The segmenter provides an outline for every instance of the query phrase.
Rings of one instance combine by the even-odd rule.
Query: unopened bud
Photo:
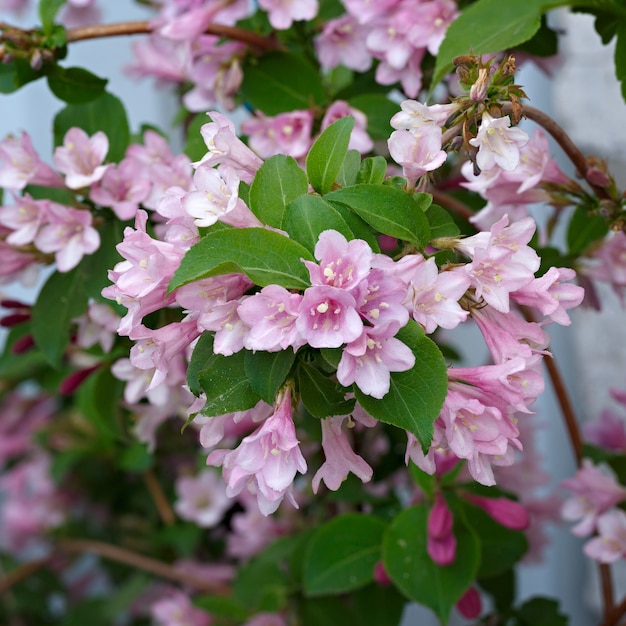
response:
[[[504,497],[498,498],[487,498],[470,494],[466,494],[467,500],[484,510],[490,517],[503,526],[510,529],[521,531],[526,530],[530,524],[530,518],[525,508],[519,503]]]
[[[482,602],[480,594],[475,587],[471,586],[460,599],[457,603],[456,607],[461,616],[467,619],[475,619],[479,617],[482,611]]]
[[[35,346],[35,342],[32,335],[27,335],[16,340],[13,344],[10,351],[14,354],[22,354],[28,351]]]
[[[32,69],[36,71],[40,70],[43,65],[43,56],[40,50],[34,50],[31,56],[30,61],[30,65]]]
[[[484,101],[487,95],[490,80],[489,79],[489,72],[487,68],[480,68],[479,71],[478,78],[474,84],[470,87],[470,99],[474,102],[478,103]]]
[[[0,320],[0,326],[5,328],[9,328],[31,319],[31,313],[17,313],[17,312],[2,317]]]
[[[376,583],[382,586],[389,586],[392,582],[388,575],[386,570],[382,561],[379,561],[375,564],[373,576]]]
[[[587,170],[585,176],[586,180],[591,184],[603,188],[607,188],[611,182],[610,178],[607,173],[596,167],[592,167]]]
[[[74,372],[65,378],[61,383],[59,387],[59,392],[63,395],[71,395],[79,388],[86,379],[100,367],[100,364]]]

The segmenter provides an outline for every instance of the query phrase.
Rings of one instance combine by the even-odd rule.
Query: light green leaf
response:
[[[385,185],[372,185],[362,184],[337,190],[325,195],[325,200],[333,203],[337,202],[346,205],[356,213],[365,221],[381,233],[407,241],[420,249],[424,248],[430,240],[430,228],[424,210],[416,200],[402,191],[393,187]]]
[[[44,33],[49,34],[52,30],[57,13],[66,2],[66,0],[39,0],[39,5],[38,10]]]
[[[568,0],[528,0],[509,2],[504,7],[501,0],[479,0],[465,8],[459,17],[449,26],[437,56],[431,89],[447,74],[453,70],[452,62],[455,57],[472,53],[478,55],[493,53],[512,48],[531,39],[540,28],[542,14],[551,9],[560,6],[571,4]]]
[[[320,194],[325,194],[331,189],[341,169],[346,156],[351,133],[354,126],[354,119],[350,116],[337,120],[325,129],[312,146],[306,158],[306,170],[312,187]]]
[[[363,160],[359,172],[357,176],[356,183],[361,184],[370,184],[375,185],[382,184],[385,178],[387,169],[387,161],[381,156],[374,156]]]
[[[292,157],[281,155],[276,155],[266,160],[257,172],[250,189],[250,209],[262,222],[275,228],[281,228],[284,213],[288,204],[297,198],[308,194],[308,182],[306,174]]]
[[[340,187],[344,187],[354,185],[357,181],[357,177],[361,163],[361,154],[356,150],[348,150],[348,151],[337,176],[336,181]]]
[[[436,565],[429,556],[427,550],[427,524],[429,509],[428,504],[424,503],[405,510],[398,515],[386,532],[383,543],[383,561],[388,574],[398,588],[409,598],[432,609],[443,624],[447,623],[450,611],[475,579],[480,559],[480,546],[476,537],[459,519],[455,519],[453,532],[457,542],[456,557],[452,564],[444,567]]]
[[[381,544],[386,525],[382,520],[373,516],[358,514],[347,514],[335,518],[318,528],[307,546],[304,563],[304,577],[303,581],[305,594],[309,596],[344,593],[362,587],[373,580],[374,567],[380,559]]]
[[[412,319],[397,335],[397,338],[411,348],[415,356],[415,366],[406,372],[392,372],[389,392],[380,400],[364,394],[355,384],[354,389],[357,400],[370,415],[383,422],[391,424],[411,432],[416,436],[424,451],[428,449],[432,438],[434,421],[439,414],[447,393],[447,369],[445,361],[438,347]]]
[[[341,215],[335,208],[319,196],[304,195],[291,202],[286,208],[282,229],[288,232],[291,238],[300,243],[313,253],[321,232],[331,229],[339,232],[348,240],[354,239],[354,235]]]
[[[259,58],[251,55],[243,70],[244,77],[240,90],[243,101],[268,115],[275,115],[288,111],[309,109],[316,105],[323,105],[326,99],[320,73],[303,57],[290,52],[277,51],[266,54]]]
[[[261,287],[276,283],[288,289],[304,289],[310,285],[308,272],[300,259],[313,260],[311,253],[300,244],[274,231],[258,228],[234,228],[210,233],[201,239],[187,252],[169,285],[169,292],[181,286],[207,277],[229,273],[244,273],[256,284]]]

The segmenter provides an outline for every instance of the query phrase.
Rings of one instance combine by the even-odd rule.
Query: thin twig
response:
[[[158,511],[160,517],[164,524],[170,526],[174,524],[176,520],[174,512],[164,492],[162,487],[153,471],[148,470],[143,473],[143,478]]]
[[[133,21],[82,27],[67,30],[66,34],[68,43],[92,39],[139,34],[148,34],[154,31],[149,21]],[[275,40],[261,36],[241,28],[217,24],[211,24],[206,28],[205,33],[249,44],[253,47],[266,51],[276,50],[278,46]]]

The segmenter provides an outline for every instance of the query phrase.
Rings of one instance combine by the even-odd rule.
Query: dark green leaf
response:
[[[516,614],[522,621],[522,626],[566,626],[569,622],[568,617],[559,611],[558,601],[549,598],[535,597],[528,600],[517,609]]]
[[[425,451],[429,448],[432,437],[434,421],[438,416],[447,393],[447,369],[445,361],[436,344],[426,336],[421,328],[412,319],[397,335],[397,338],[411,348],[416,358],[415,366],[409,371],[391,373],[390,391],[380,400],[364,394],[355,386],[355,393],[357,400],[370,415],[383,422],[395,425],[414,434]]]
[[[75,193],[65,188],[58,188],[33,185],[27,185],[24,190],[25,192],[30,194],[35,199],[44,199],[51,200],[60,204],[71,206],[76,205],[76,197]]]
[[[516,594],[516,588],[515,573],[512,569],[489,578],[482,578],[478,580],[480,588],[492,596],[495,607],[500,613],[507,613],[511,610]]]
[[[214,351],[214,338],[213,333],[204,332],[200,337],[193,350],[192,355],[187,370],[187,383],[191,392],[197,397],[202,393],[202,389],[198,377],[200,373],[209,367],[215,356]]]
[[[626,101],[626,19],[623,16],[617,29],[617,40],[614,55],[615,68],[616,72],[616,76],[621,85],[621,91],[623,99]]]
[[[211,595],[201,595],[193,598],[193,605],[206,611],[217,618],[225,618],[239,622],[245,622],[248,616],[248,611],[238,602],[234,599],[228,597]],[[219,619],[214,622],[219,625]]]
[[[373,140],[387,140],[390,136],[394,129],[390,125],[390,120],[400,109],[399,105],[382,94],[370,94],[364,93],[356,96],[349,99],[350,105],[356,109],[362,111],[367,117],[367,132]]]
[[[31,327],[35,343],[51,365],[55,368],[59,366],[64,352],[69,343],[70,335],[69,331],[72,320],[85,312],[87,308],[88,296],[83,273],[80,265],[67,273],[54,272],[49,278],[44,285],[33,307]]]
[[[225,356],[217,354],[208,360],[205,368],[198,375],[199,383],[206,395],[206,403],[201,412],[204,416],[217,416],[232,412],[247,410],[254,407],[260,400],[259,396],[253,389],[248,378],[245,367],[245,351],[243,350],[229,356]]]
[[[500,0],[479,0],[464,9],[460,16],[449,26],[438,53],[432,84],[433,87],[454,68],[452,62],[455,57],[471,53],[478,55],[493,53],[512,48],[530,40],[540,28],[542,14],[548,10],[563,5],[569,4],[569,0],[525,0],[521,2],[508,2],[504,11]]]
[[[36,80],[42,77],[43,73],[33,69],[28,61],[24,59],[16,58],[13,63],[15,72],[14,79],[16,88],[18,88]]]
[[[450,565],[443,567],[436,565],[427,553],[427,523],[429,511],[428,505],[424,503],[405,510],[396,517],[386,533],[383,542],[383,560],[387,573],[399,589],[409,598],[432,609],[442,623],[446,623],[451,609],[466,591],[475,578],[480,559],[480,546],[475,536],[460,520],[456,519],[453,530],[457,543],[455,562]]]
[[[276,155],[266,160],[257,172],[250,189],[250,209],[262,222],[275,228],[281,228],[284,213],[288,204],[300,196],[305,196],[308,192],[308,182],[306,174],[292,157],[281,155]]]
[[[609,228],[604,218],[598,215],[588,215],[587,211],[581,207],[577,207],[572,216],[568,227],[567,236],[567,242],[569,254],[575,256],[583,252],[589,245],[602,238],[608,233]]]
[[[557,54],[558,50],[558,36],[556,31],[550,28],[547,24],[546,16],[544,14],[541,19],[541,25],[539,29],[531,39],[518,46],[517,49],[532,56],[543,57],[549,57]]]
[[[332,205],[341,216],[348,226],[355,238],[365,240],[374,252],[379,253],[380,249],[377,236],[366,222],[354,212],[345,205],[340,203],[333,203]]]
[[[60,9],[66,2],[66,0],[39,0],[39,15],[44,32],[47,33],[51,32],[57,14]]]
[[[337,202],[344,204],[350,208],[369,224],[381,233],[395,237],[411,243],[420,249],[424,248],[430,240],[430,228],[423,209],[412,197],[402,191],[386,185],[356,185],[328,193],[324,198],[331,203]]]
[[[301,361],[298,368],[298,383],[302,402],[309,413],[315,417],[320,418],[339,415],[346,415],[352,411],[355,403],[353,399],[345,400],[346,391],[341,389],[329,378],[316,368]]]
[[[107,157],[109,161],[117,162],[122,159],[130,140],[130,134],[128,122],[123,104],[118,98],[106,92],[99,97],[87,103],[81,104],[71,104],[62,109],[54,118],[54,131],[55,145],[61,145],[66,132],[73,127],[78,127],[84,130],[88,135],[92,135],[101,130],[108,136],[110,148]]]
[[[309,109],[316,105],[323,105],[326,101],[320,73],[305,58],[289,52],[269,52],[258,59],[250,55],[250,62],[245,64],[243,70],[244,78],[241,87],[241,96],[246,103],[268,115],[275,115],[288,111]]]
[[[357,181],[357,177],[361,163],[361,154],[356,150],[348,150],[348,151],[337,176],[336,181],[339,186],[344,187],[354,185]]]
[[[0,93],[7,94],[15,92],[19,87],[17,81],[15,63],[11,62],[12,63],[0,63]]]
[[[304,289],[310,285],[308,271],[300,259],[313,260],[311,253],[300,244],[277,232],[259,228],[235,228],[208,233],[187,252],[169,285],[169,292],[181,286],[207,277],[231,273],[244,273],[256,284],[262,287],[272,284],[277,284],[289,289]]]
[[[354,617],[346,603],[340,598],[329,596],[324,597],[304,598],[298,600],[298,613],[299,623],[303,626],[328,626],[331,624],[355,624]]]
[[[121,469],[133,473],[142,473],[151,468],[154,463],[154,456],[149,451],[146,444],[139,442],[135,442],[130,445],[124,447],[122,452],[118,457],[118,464]]]
[[[356,618],[352,623],[362,626],[399,626],[402,622],[402,615],[406,601],[393,585],[383,586],[376,583],[355,591],[351,594]]]
[[[283,384],[295,360],[295,353],[290,349],[274,352],[256,351],[258,352],[245,351],[245,370],[251,387],[263,400],[273,406],[278,390]]]
[[[384,522],[374,516],[358,514],[347,514],[335,518],[320,527],[308,543],[304,566],[304,592],[309,596],[344,593],[363,586],[373,581],[374,567],[381,558],[380,554],[382,539],[386,526]]]
[[[48,84],[51,90],[56,97],[70,104],[81,104],[89,102],[101,96],[104,92],[108,80],[101,78],[82,68],[77,67],[65,68],[55,65],[47,75]]]
[[[433,204],[426,210],[425,214],[428,220],[430,226],[431,238],[433,239],[445,237],[455,237],[459,235],[460,231],[453,219],[447,211],[438,205]]]
[[[325,194],[331,189],[341,169],[346,156],[351,133],[354,126],[354,119],[350,116],[337,120],[325,129],[312,146],[306,158],[306,170],[312,187],[320,194]]]
[[[359,172],[357,176],[356,183],[361,184],[368,184],[377,185],[382,183],[385,179],[387,168],[387,161],[381,156],[374,157],[370,157],[362,161]]]
[[[282,227],[290,236],[294,240],[306,247],[309,251],[313,252],[318,241],[321,232],[331,229],[340,232],[348,241],[354,239],[354,235],[341,215],[333,206],[317,195],[303,195],[292,202],[286,207]]]

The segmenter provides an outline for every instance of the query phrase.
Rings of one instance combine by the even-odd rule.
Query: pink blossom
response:
[[[244,300],[237,310],[239,316],[250,329],[246,341],[246,349],[274,352],[292,347],[294,351],[301,347],[305,342],[298,332],[295,323],[299,313],[299,306],[302,298],[301,294],[293,294],[278,285],[268,285],[253,296]]]
[[[263,613],[259,613],[248,620],[241,626],[287,626],[287,622],[285,618],[278,613],[271,613],[265,612]]]
[[[388,141],[389,152],[394,161],[403,167],[403,175],[413,184],[422,175],[438,168],[446,161],[447,153],[441,149],[442,132],[438,126],[432,125],[421,127],[412,131],[404,130],[394,130]]]
[[[457,543],[453,531],[453,526],[454,520],[451,512],[445,500],[442,495],[438,493],[436,497],[435,502],[428,515],[427,528],[427,552],[431,559],[439,566],[446,566],[452,564],[455,560]]]
[[[354,16],[347,14],[338,18],[332,19],[324,23],[322,31],[315,39],[315,46],[318,59],[323,69],[332,69],[341,65],[359,72],[366,72],[372,64],[372,58],[367,48],[366,41],[368,29],[361,25]]]
[[[243,349],[248,342],[248,334],[250,329],[239,316],[238,310],[241,300],[234,300],[221,304],[217,304],[200,316],[197,321],[198,325],[201,329],[215,331],[213,349],[215,353],[229,356]]]
[[[280,30],[289,29],[294,21],[311,20],[316,16],[318,11],[318,0],[258,0],[259,7],[268,12],[269,20],[273,28]]]
[[[466,499],[482,509],[493,519],[503,526],[510,529],[520,531],[526,530],[530,523],[530,518],[528,513],[523,505],[507,498],[488,498],[469,493],[464,494]]]
[[[332,103],[328,108],[322,120],[321,127],[322,131],[338,119],[348,116],[352,116],[355,122],[351,135],[348,148],[356,150],[363,154],[367,153],[373,150],[374,145],[372,140],[367,132],[367,116],[359,110],[352,107],[345,101],[339,100]]]
[[[584,536],[592,533],[596,526],[600,515],[616,505],[626,499],[626,488],[618,484],[610,474],[607,466],[595,466],[591,460],[583,459],[582,467],[577,471],[574,477],[562,481],[561,486],[575,495],[564,502],[561,512],[562,516],[565,520],[579,522],[571,529],[576,536]]]
[[[153,604],[151,608],[151,615],[157,626],[210,626],[212,620],[209,614],[202,610],[193,606],[190,601],[187,595],[181,591],[175,590],[168,594],[168,596],[160,599]]]
[[[504,170],[512,171],[518,166],[520,159],[520,148],[528,142],[529,138],[526,132],[518,128],[510,128],[511,122],[509,116],[495,118],[485,111],[482,116],[482,122],[476,137],[468,141],[479,150],[476,158],[476,162],[480,170],[489,170],[497,165]]]
[[[136,40],[132,45],[135,58],[135,62],[126,67],[126,71],[130,76],[138,78],[153,77],[164,84],[184,82],[191,63],[191,47],[189,42],[170,40],[154,32],[147,37]]]
[[[288,387],[277,400],[276,412],[270,417],[252,434],[244,438],[238,448],[232,451],[224,450],[215,450],[207,457],[207,464],[223,466],[223,474],[227,484],[227,495],[232,498],[246,488],[256,493],[259,509],[265,516],[272,513],[278,508],[285,495],[296,509],[297,505],[290,489],[297,472],[304,474],[307,468],[307,464],[299,448],[292,417],[291,392]]]
[[[411,45],[417,48],[426,48],[432,55],[436,56],[447,29],[450,24],[459,14],[456,3],[451,0],[432,0],[434,1],[420,3],[414,8],[412,17],[413,23],[408,35]]]
[[[68,272],[76,266],[85,254],[90,254],[96,251],[100,245],[100,237],[98,231],[92,227],[92,216],[89,211],[70,208],[50,201],[47,208],[48,223],[40,229],[35,238],[35,245],[42,251],[48,253],[54,253],[58,269],[62,272]]]
[[[241,559],[249,559],[257,554],[270,543],[280,536],[285,530],[285,518],[281,518],[263,515],[256,506],[246,507],[245,512],[236,512],[231,519],[231,531],[227,536],[227,551],[230,556]]]
[[[422,87],[422,62],[424,58],[426,49],[413,49],[405,68],[395,68],[385,60],[381,61],[376,69],[375,79],[377,83],[384,85],[391,85],[397,82],[401,83],[404,93],[411,98],[416,98]]]
[[[109,352],[113,345],[120,319],[110,306],[104,303],[92,302],[89,307],[86,313],[79,318],[73,320],[77,325],[76,346],[87,349],[97,344],[100,345],[104,352]]]
[[[226,494],[226,488],[222,480],[215,471],[204,469],[195,476],[182,476],[178,478],[175,485],[177,496],[177,500],[174,507],[178,515],[185,520],[192,521],[204,528],[210,528],[216,526],[221,520],[226,511],[232,506],[233,502]]]
[[[616,508],[610,510],[599,516],[597,521],[598,537],[593,538],[585,544],[583,550],[587,556],[603,563],[612,563],[626,556],[626,513],[620,509]]]
[[[626,423],[624,419],[609,409],[604,409],[597,420],[583,424],[583,432],[587,440],[591,443],[609,450],[619,452],[626,452]]]
[[[415,364],[415,356],[409,347],[396,338],[385,334],[378,335],[376,328],[365,327],[359,338],[349,343],[344,349],[337,370],[337,379],[344,386],[350,386],[353,382],[365,394],[380,399],[388,393],[390,388],[390,372],[401,372],[411,369]]]
[[[325,460],[314,476],[312,482],[313,493],[317,493],[322,479],[330,490],[337,491],[350,472],[354,473],[363,483],[370,482],[374,471],[360,456],[355,453],[342,429],[342,425],[347,416],[334,416],[321,420],[322,438],[322,447],[324,451]]]
[[[395,114],[390,121],[390,125],[396,129],[404,129],[409,130],[436,125],[442,128],[449,117],[459,110],[458,103],[427,105],[411,99],[408,99],[401,102],[401,111]]]
[[[270,117],[266,116],[259,112],[242,122],[241,127],[242,132],[248,135],[248,142],[250,146],[260,157],[265,159],[277,154],[283,154],[299,159],[306,155],[312,143],[313,112],[309,110],[297,110]]]
[[[74,127],[68,130],[64,138],[63,146],[59,146],[55,150],[53,158],[56,167],[66,176],[65,183],[70,189],[80,189],[88,186],[100,180],[109,166],[102,164],[109,149],[109,142],[107,136],[100,130],[90,137],[82,129]]]
[[[6,242],[15,246],[23,246],[33,242],[42,225],[48,221],[48,209],[50,202],[46,200],[35,200],[27,192],[22,196],[14,196],[14,204],[8,205],[0,206],[0,224],[1,224],[14,231],[7,236]]]
[[[0,160],[3,164],[0,168],[0,187],[19,191],[29,184],[59,187],[63,186],[63,179],[47,165],[41,161],[33,146],[29,135],[24,131],[19,139],[9,135],[0,142]]]
[[[358,310],[361,316],[374,327],[379,335],[392,336],[401,328],[405,326],[409,318],[408,309],[403,305],[406,297],[406,287],[402,280],[376,267],[370,271],[364,283],[366,285],[358,302]]]
[[[110,207],[118,218],[123,221],[133,219],[140,204],[147,199],[151,189],[151,180],[141,177],[140,169],[136,161],[129,159],[125,159],[118,165],[113,165],[108,168],[101,180],[90,189],[89,198],[101,206]]]
[[[375,3],[370,0],[342,0],[346,10],[362,24],[372,22],[388,13],[392,13],[394,9],[402,0],[377,0]]]

